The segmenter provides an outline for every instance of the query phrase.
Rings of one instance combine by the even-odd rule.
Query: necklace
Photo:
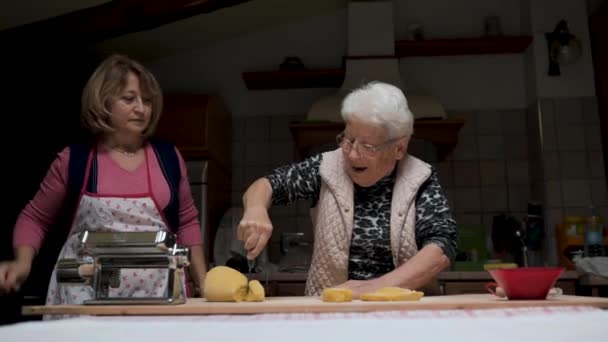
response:
[[[136,156],[137,154],[137,152],[130,152],[116,149],[114,150],[126,156],[131,157]]]
[[[126,156],[131,157],[133,157],[137,155],[139,151],[140,148],[136,148],[135,151],[130,151],[118,146],[111,146],[114,144],[107,144],[106,142],[105,146],[106,150],[110,151],[114,151]]]
[[[129,157],[133,157],[137,155],[137,151],[133,152],[127,151],[123,149],[115,147],[110,149],[114,151],[115,151],[121,154]]]

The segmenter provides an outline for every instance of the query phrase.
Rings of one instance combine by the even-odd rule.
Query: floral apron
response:
[[[92,149],[88,158],[84,180],[80,194],[80,198],[71,228],[70,234],[59,255],[59,259],[66,258],[77,258],[77,250],[79,243],[79,233],[85,230],[96,231],[131,232],[170,231],[159,207],[152,194],[147,149],[145,153],[145,160],[147,172],[147,189],[145,193],[132,195],[124,195],[93,193],[86,191],[93,157]],[[109,297],[158,297],[166,295],[168,270],[164,269],[121,269],[119,288],[109,288]],[[94,290],[92,286],[67,284],[58,284],[56,278],[57,267],[56,265],[51,277],[46,300],[46,305],[75,304],[81,304],[86,300],[94,298]],[[185,284],[185,279],[182,278],[181,286],[184,296],[186,295]]]

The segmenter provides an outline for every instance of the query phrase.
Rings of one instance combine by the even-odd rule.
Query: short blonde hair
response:
[[[402,90],[395,86],[390,84],[377,81],[373,81],[364,85],[348,94],[343,101],[341,109],[341,114],[344,121],[356,120],[369,123],[383,127],[386,131],[389,138],[396,138],[404,136],[411,137],[413,133],[414,117],[408,106],[408,102]]]
[[[83,90],[82,99],[81,121],[84,126],[95,135],[101,135],[111,133],[114,129],[111,124],[111,113],[109,109],[112,98],[120,94],[127,85],[127,77],[130,72],[138,77],[142,95],[150,99],[151,105],[151,116],[149,124],[143,133],[143,137],[149,137],[154,133],[162,112],[162,92],[158,83],[153,74],[138,62],[126,56],[115,54],[105,59],[96,69],[90,77]]]

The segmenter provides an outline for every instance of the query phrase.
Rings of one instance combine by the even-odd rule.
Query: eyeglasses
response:
[[[375,155],[379,152],[403,137],[398,137],[396,138],[390,139],[380,144],[376,145],[357,143],[359,147],[358,152],[363,156],[367,157],[371,157]],[[344,131],[343,133],[338,134],[336,138],[337,143],[345,153],[349,153],[352,149],[356,141],[352,141],[346,138],[345,139]]]

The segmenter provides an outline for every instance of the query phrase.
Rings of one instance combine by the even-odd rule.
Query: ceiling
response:
[[[152,60],[172,55],[187,50],[201,48],[207,45],[234,38],[251,32],[268,29],[306,18],[346,7],[347,0],[320,0],[298,1],[272,0],[254,0],[208,13],[200,14],[149,30],[127,34],[97,43],[94,47],[102,52],[117,51],[128,54],[141,60]],[[22,0],[18,1],[0,1],[0,30],[35,22],[106,3],[112,1],[88,0]],[[144,0],[128,0],[136,2]]]
[[[0,30],[9,28],[53,17],[89,7],[112,1],[102,0],[36,0],[20,0],[18,1],[0,1]]]

